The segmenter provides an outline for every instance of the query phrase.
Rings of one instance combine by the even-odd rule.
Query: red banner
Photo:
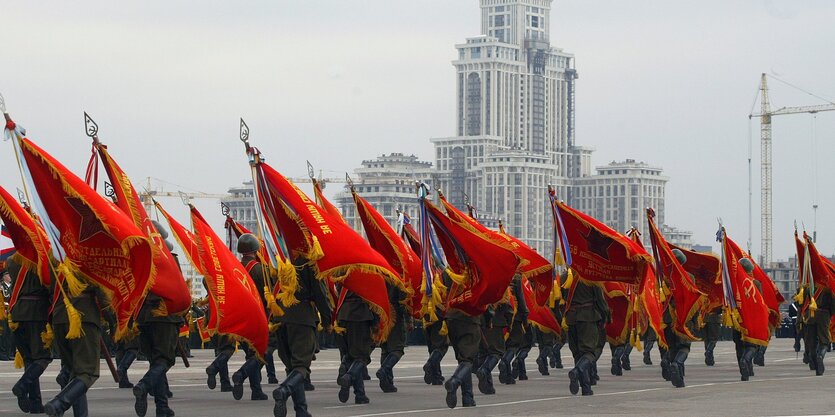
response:
[[[481,315],[486,309],[487,305],[495,303],[501,300],[513,277],[517,273],[521,260],[509,249],[474,228],[467,223],[455,221],[445,215],[436,207],[427,201],[426,206],[427,212],[450,267],[454,284],[449,290],[448,307],[459,309],[471,315]]]
[[[17,258],[20,264],[36,271],[42,284],[49,288],[51,281],[49,258],[50,245],[44,230],[24,208],[4,189],[0,186],[0,218],[5,226],[14,245],[16,252],[13,256]]]
[[[825,258],[817,251],[816,246],[810,237],[804,232],[804,239],[808,249],[810,269],[816,287],[833,289],[831,288],[835,288],[835,274],[832,273],[824,260]]]
[[[155,201],[155,206],[167,221],[170,227],[171,233],[175,238],[183,250],[188,260],[199,274],[205,276],[206,274],[206,268],[203,267],[199,253],[196,239],[193,233],[176,220],[164,209],[160,203]]]
[[[639,246],[626,237],[593,218],[558,201],[554,201],[554,209],[558,215],[558,228],[567,241],[560,239],[562,253],[570,252],[571,258],[570,267],[584,279],[591,281],[613,281],[631,284],[639,284],[646,274],[646,270],[651,263],[651,258],[644,248]]]
[[[372,248],[382,255],[397,272],[403,280],[402,288],[406,290],[409,296],[408,307],[413,317],[419,318],[423,297],[421,289],[422,279],[422,265],[419,257],[403,239],[399,237],[386,219],[367,201],[361,197],[352,189],[352,194],[357,210],[357,214],[362,222],[367,238]]]
[[[116,204],[153,243],[153,263],[156,270],[156,275],[151,285],[150,291],[163,299],[162,311],[155,314],[165,315],[183,313],[190,307],[191,297],[188,287],[177,262],[167,247],[164,240],[154,226],[127,175],[110,155],[105,145],[95,144],[100,156],[104,167],[115,191]]]
[[[466,215],[446,200],[443,194],[439,192],[441,202],[448,215],[452,220],[470,225],[479,232],[493,239],[499,244],[508,248],[521,259],[520,271],[523,278],[531,279],[535,295],[535,305],[545,305],[548,301],[553,285],[554,277],[553,266],[547,259],[540,255],[536,251],[520,240],[501,231],[496,232],[486,227],[470,216]]]
[[[366,241],[342,220],[336,218],[314,202],[293,184],[267,164],[261,162],[257,167],[260,176],[269,188],[272,207],[278,207],[275,222],[281,226],[282,237],[292,252],[303,255],[314,263],[319,279],[327,279],[360,296],[380,319],[380,326],[375,333],[374,340],[385,340],[394,322],[386,288],[386,281],[396,285],[403,282],[383,256],[371,248]]]
[[[258,289],[245,268],[206,222],[193,205],[191,211],[192,224],[201,262],[205,267],[205,277],[210,297],[213,301],[208,328],[222,335],[229,335],[236,339],[249,343],[262,358],[266,351],[268,336],[268,326],[267,319]]]
[[[736,308],[723,314],[730,314],[732,324],[742,335],[742,339],[747,342],[767,347],[770,338],[769,321],[769,310],[761,292],[757,288],[753,280],[753,276],[748,274],[738,261],[744,257],[744,252],[725,234],[723,241],[723,248],[727,270],[730,275],[729,280],[734,298]]]
[[[558,335],[561,334],[561,325],[557,321],[552,311],[546,306],[535,303],[535,296],[533,287],[528,279],[522,278],[522,284],[523,294],[529,310],[528,319],[529,323],[541,331]]]
[[[608,342],[613,345],[620,345],[626,343],[629,335],[630,326],[633,316],[633,307],[627,284],[616,282],[604,282],[603,287],[605,298],[610,310],[612,321],[611,323],[606,323],[605,328]]]
[[[688,324],[695,315],[702,313],[708,302],[707,296],[699,290],[686,271],[676,258],[671,249],[655,224],[653,212],[648,211],[647,218],[653,251],[657,258],[656,268],[661,274],[662,280],[667,286],[675,303],[675,308],[671,310],[675,318],[674,329],[675,333],[690,340],[698,340],[698,337],[693,334]]]
[[[100,288],[109,299],[117,318],[116,340],[121,339],[127,331],[130,318],[137,310],[154,278],[152,243],[147,238],[119,208],[99,195],[82,180],[28,139],[21,139],[20,145],[39,198],[46,210],[50,219],[60,232],[59,242],[67,256],[58,269],[64,276],[81,275]]]

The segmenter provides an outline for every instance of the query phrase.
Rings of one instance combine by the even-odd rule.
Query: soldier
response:
[[[704,319],[705,326],[704,327],[705,364],[708,366],[714,366],[715,362],[714,355],[714,350],[721,333],[721,307],[717,307],[717,308],[707,313]]]
[[[286,378],[272,393],[275,403],[273,412],[275,417],[284,417],[287,413],[287,399],[292,398],[296,417],[309,417],[305,395],[305,381],[309,379],[310,369],[316,347],[316,328],[320,317],[325,328],[331,328],[332,307],[324,283],[316,278],[315,272],[306,259],[300,257],[295,260],[294,265],[297,270],[297,288],[294,295],[298,303],[288,306],[277,300],[277,302],[284,312],[278,319],[278,328],[276,332],[277,352],[285,368]]]
[[[481,393],[489,395],[495,394],[495,390],[492,378],[492,372],[506,352],[504,335],[506,327],[509,327],[513,319],[513,309],[509,302],[510,292],[509,287],[505,293],[506,295],[503,300],[489,307],[482,317],[482,332],[483,336],[481,353],[484,358],[483,362],[476,372],[476,376],[478,379],[478,387]],[[507,372],[502,378],[509,376]]]
[[[251,400],[256,401],[265,400],[269,398],[261,389],[261,369],[263,365],[262,361],[258,358],[254,347],[244,343],[246,356],[245,361],[241,368],[232,375],[232,397],[239,401],[243,396],[243,382],[248,379],[251,391]],[[266,300],[263,294],[266,276],[262,265],[256,256],[261,246],[258,238],[248,233],[240,236],[237,243],[237,251],[243,255],[241,261],[248,272],[258,292],[265,314],[269,320],[269,313]]]
[[[565,331],[561,331],[555,338],[555,342],[550,353],[550,364],[551,368],[559,369],[563,369],[563,366],[561,356],[561,350],[565,343],[567,337]],[[562,325],[564,316],[564,310],[565,306],[564,301],[567,294],[566,290],[555,284],[553,291],[560,291],[561,299],[558,303],[555,299],[554,305],[550,308],[555,317],[557,323]],[[561,280],[565,280],[564,271],[561,275]]]
[[[170,314],[166,315],[161,315],[156,312],[164,309],[163,299],[153,292],[149,291],[140,309],[137,319],[139,330],[138,342],[141,352],[148,358],[149,368],[142,378],[133,386],[133,394],[135,398],[135,411],[139,417],[144,417],[147,411],[147,397],[149,393],[153,395],[157,417],[173,417],[175,412],[169,408],[168,401],[169,387],[166,373],[174,365],[179,335],[179,329],[183,320],[182,316]],[[163,240],[168,237],[168,232],[158,222],[154,221],[154,225]],[[174,276],[158,276],[157,279],[183,279],[181,274]],[[171,242],[165,241],[169,251],[173,249]]]
[[[663,318],[665,325],[665,337],[668,342],[669,348],[662,356],[662,376],[667,380],[671,381],[672,385],[678,388],[684,387],[685,367],[685,362],[689,354],[691,346],[691,340],[681,336],[673,330],[674,326],[673,318],[675,313],[686,313],[676,310],[675,300],[671,298],[664,312]],[[686,255],[678,249],[673,249],[672,252],[680,264],[684,265],[687,261]],[[686,325],[692,329],[697,328],[696,321],[698,316],[694,315],[690,322]],[[694,276],[688,273],[690,281],[694,283]]]
[[[371,361],[370,356],[373,349],[371,330],[375,322],[379,320],[361,297],[349,290],[343,288],[344,294],[344,300],[338,308],[337,319],[346,330],[340,339],[342,344],[344,354],[342,358],[337,381],[340,387],[338,398],[340,402],[345,403],[349,399],[351,386],[354,388],[355,404],[366,404],[370,402],[366,394],[364,386],[364,372]]]
[[[389,393],[398,392],[393,382],[393,368],[404,354],[404,350],[406,343],[407,330],[412,326],[410,325],[411,317],[403,304],[407,299],[407,295],[394,285],[387,283],[387,288],[390,302],[395,314],[395,323],[386,341],[381,344],[381,367],[376,373],[381,389],[384,393]]]
[[[522,291],[521,274],[516,274],[513,278],[509,286],[513,300],[516,304],[516,309],[511,323],[509,335],[505,343],[506,347],[506,351],[498,365],[500,374],[499,377],[500,382],[507,384],[515,384],[515,379],[528,380],[526,373],[524,361],[532,345],[532,341],[530,329],[527,323],[527,319],[529,312]]]
[[[16,346],[24,361],[24,373],[13,387],[12,392],[17,398],[19,408],[25,413],[39,414],[44,412],[39,381],[41,375],[52,360],[52,356],[48,346],[44,346],[41,334],[46,333],[48,314],[51,299],[49,289],[42,284],[40,279],[32,266],[23,266],[12,257],[8,262],[8,272],[13,278],[13,287],[10,314],[17,326],[14,332],[14,339]]]
[[[653,365],[650,353],[656,341],[657,337],[654,331],[650,329],[647,329],[644,334],[643,344],[644,344],[643,360],[644,364],[649,365]]]
[[[830,289],[825,287],[818,290],[816,294],[812,294],[812,292],[808,287],[804,294],[804,305],[809,304],[812,296],[814,298],[817,308],[813,310],[811,306],[806,308],[804,316],[805,329],[804,330],[804,344],[808,354],[810,370],[814,370],[817,376],[823,375],[825,371],[824,360],[825,355],[831,343],[829,327],[833,311],[835,311],[835,300]]]
[[[54,342],[62,362],[62,369],[59,379],[63,385],[58,395],[44,406],[45,412],[49,417],[62,416],[65,411],[72,407],[74,416],[88,416],[86,393],[99,377],[101,348],[101,327],[102,315],[98,305],[107,305],[108,302],[95,285],[87,284],[85,289],[76,297],[72,297],[67,287],[62,292],[69,297],[68,301],[81,315],[81,337],[67,340],[66,335],[70,328],[70,322],[64,302],[59,301],[55,303],[52,315],[52,322],[54,333]],[[57,279],[53,279],[53,292],[59,291]]]
[[[595,353],[600,347],[601,328],[604,322],[609,320],[609,311],[601,290],[597,287],[584,281],[580,278],[575,278],[574,287],[570,290],[567,302],[566,321],[569,327],[568,333],[569,347],[574,358],[575,366],[568,374],[570,381],[569,389],[574,396],[582,389],[582,395],[594,395],[591,386],[592,371],[596,357]]]
[[[800,340],[803,338],[802,329],[802,316],[800,316],[800,306],[797,301],[793,298],[788,310],[788,315],[793,325],[792,328],[792,336],[794,339],[794,343],[793,347],[795,352],[800,352],[801,348]],[[799,294],[800,288],[798,288],[795,293],[795,297]]]
[[[424,383],[434,385],[441,385],[445,382],[441,369],[441,362],[449,347],[449,340],[448,335],[445,331],[445,311],[439,305],[434,308],[438,320],[432,322],[428,314],[423,317],[423,326],[427,341],[427,346],[429,353],[429,357],[423,366],[424,374]],[[450,287],[451,281],[448,274],[444,271],[441,275],[440,281],[436,278],[436,283],[432,285],[433,291],[441,291],[441,298],[445,297],[445,289]]]
[[[482,337],[481,330],[481,316],[472,316],[461,310],[453,308],[447,310],[446,320],[450,342],[454,349],[458,365],[453,375],[443,384],[447,392],[446,402],[449,408],[455,408],[457,404],[457,389],[461,387],[462,407],[472,407],[476,405],[472,388],[472,368],[477,355]]]

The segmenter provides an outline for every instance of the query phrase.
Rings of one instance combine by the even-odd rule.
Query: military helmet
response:
[[[754,266],[751,260],[747,258],[742,258],[739,262],[740,264],[746,272],[747,273],[752,273],[754,269]]]
[[[243,254],[253,253],[258,251],[261,246],[259,241],[257,237],[250,233],[247,233],[240,236],[237,243],[237,252]]]
[[[174,248],[173,244],[169,241],[168,240],[164,240],[165,244],[169,251],[173,252]]]
[[[160,235],[162,239],[166,239],[169,235],[168,231],[163,226],[161,223],[155,220],[151,220],[152,223],[154,227]]]
[[[684,265],[687,261],[687,257],[686,256],[681,250],[677,249],[673,249],[672,252],[680,264]]]

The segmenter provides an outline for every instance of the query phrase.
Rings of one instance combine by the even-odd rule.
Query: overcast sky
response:
[[[82,111],[88,111],[99,124],[101,140],[137,183],[150,176],[193,190],[220,194],[250,176],[238,135],[238,118],[243,115],[250,127],[252,141],[276,168],[290,176],[306,176],[306,158],[327,176],[338,177],[381,153],[401,152],[432,160],[430,138],[454,134],[454,45],[480,33],[478,0],[320,0],[224,2],[204,1],[99,2],[0,1],[0,49],[3,53],[0,86],[13,117],[29,130],[29,136],[79,174],[89,158],[89,140],[84,136]],[[671,179],[667,187],[667,224],[694,231],[697,243],[712,244],[717,217],[723,217],[730,235],[742,245],[748,239],[748,137],[754,140],[754,254],[759,254],[759,124],[747,120],[763,71],[831,100],[835,97],[834,2],[774,0],[680,2],[556,0],[551,11],[551,44],[575,54],[579,77],[577,91],[577,144],[595,147],[594,165],[630,158],[661,166]],[[835,163],[835,114],[782,116],[774,118],[774,255],[781,259],[793,254],[792,223],[796,218],[812,230],[812,204],[817,194],[819,246],[824,253],[835,253]],[[772,80],[773,107],[821,104],[825,102]],[[21,184],[9,144],[0,155],[0,184],[12,191]],[[197,203],[211,220],[221,222],[216,200]],[[185,223],[187,213],[176,199],[163,201]]]

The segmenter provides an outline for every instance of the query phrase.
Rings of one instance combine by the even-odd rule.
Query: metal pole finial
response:
[[[222,202],[220,204],[221,208],[221,212],[224,216],[228,217],[230,213],[230,208],[226,203]]]
[[[7,114],[7,112],[5,100],[1,92],[0,95],[0,112],[4,113],[2,114]]]
[[[306,161],[307,165],[308,175],[311,180],[315,180],[315,171],[313,166],[309,160]]]
[[[99,128],[97,124],[89,115],[85,110],[84,114],[85,128],[85,132],[87,136],[97,141],[97,136]]]
[[[178,193],[184,205],[190,205],[190,197],[185,193],[181,191],[178,192]]]
[[[249,138],[249,129],[243,118],[240,118],[240,132],[239,130],[240,139],[242,142],[247,143]]]
[[[348,185],[351,191],[354,192],[355,190],[354,184],[352,179],[348,173],[346,172],[345,176],[346,182]]]

